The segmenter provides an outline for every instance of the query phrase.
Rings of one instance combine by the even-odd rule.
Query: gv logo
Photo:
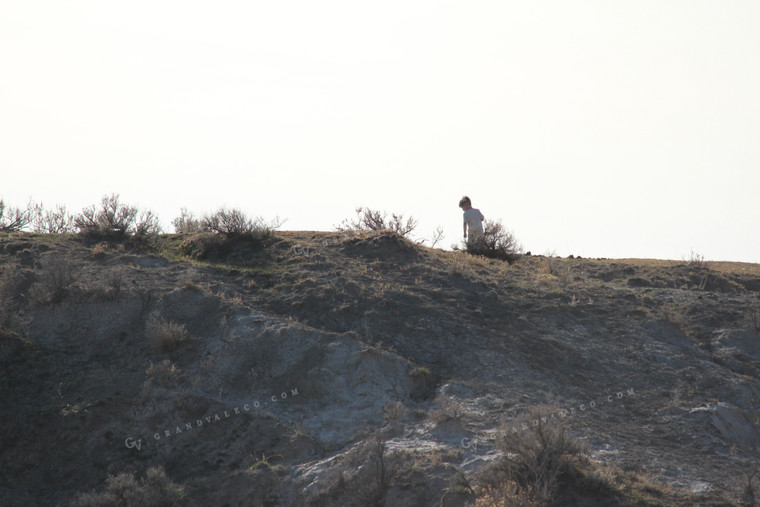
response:
[[[465,437],[461,441],[461,446],[464,448],[468,449],[472,448],[474,451],[476,448],[476,442],[469,439]]]
[[[293,251],[296,255],[300,255],[307,258],[311,256],[310,248],[308,247],[303,247],[293,246],[292,249]]]
[[[127,448],[136,448],[139,452],[141,449],[142,438],[135,441],[132,437],[128,437],[125,441],[125,444]]]

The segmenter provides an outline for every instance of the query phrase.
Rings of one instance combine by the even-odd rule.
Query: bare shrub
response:
[[[519,242],[513,233],[505,228],[500,220],[485,220],[484,225],[484,232],[482,236],[475,241],[466,243],[466,251],[471,254],[508,261],[510,264],[517,260],[521,254],[523,249]]]
[[[442,227],[438,226],[433,232],[433,234],[431,240],[431,248],[433,248],[440,242],[445,238],[444,232]]]
[[[146,335],[152,343],[154,349],[163,352],[168,352],[174,350],[182,344],[190,340],[190,336],[184,325],[173,321],[168,321],[154,311],[149,317],[146,324]]]
[[[141,506],[162,507],[175,505],[182,500],[185,494],[184,487],[173,482],[169,479],[162,467],[151,467],[146,471],[145,476],[138,481],[132,473],[122,473],[114,476],[110,474],[106,480],[106,490],[102,492],[89,492],[79,494],[71,504],[75,507],[137,507]]]
[[[176,233],[194,233],[201,232],[203,229],[200,219],[196,218],[192,212],[190,212],[185,208],[181,208],[180,216],[175,218],[172,223]]]
[[[158,216],[149,210],[144,210],[139,212],[136,220],[133,226],[133,231],[132,235],[134,239],[142,240],[160,234],[162,230]]]
[[[40,205],[36,210],[36,215],[34,221],[33,231],[37,233],[62,234],[71,233],[75,232],[74,216],[68,212],[66,206],[62,205],[57,205],[54,209],[46,210]]]
[[[251,219],[245,213],[238,209],[229,209],[222,207],[214,213],[205,215],[201,221],[201,228],[205,231],[217,233],[229,237],[242,237],[259,240],[267,238],[271,236],[275,230],[281,226],[281,222],[277,219],[267,224],[262,217],[258,217]]]
[[[120,203],[118,194],[112,194],[103,197],[99,207],[93,206],[86,208],[74,218],[74,225],[80,234],[92,237],[106,239],[121,239],[132,237],[139,239],[143,239],[161,232],[160,224],[157,217],[150,211],[140,211],[137,207]]]
[[[121,297],[124,286],[124,268],[113,268],[105,273],[101,278],[101,285],[92,293],[100,299],[107,301],[116,301]]]
[[[688,257],[681,258],[686,262],[687,265],[701,267],[706,265],[705,261],[704,256],[696,252],[692,249]]]
[[[180,369],[168,359],[166,359],[156,364],[150,362],[149,366],[146,370],[146,384],[152,384],[154,383],[165,388],[172,388],[177,386],[183,375],[182,370]]]
[[[417,227],[417,220],[412,217],[405,218],[403,214],[392,213],[389,219],[387,213],[375,210],[365,207],[358,207],[355,211],[357,215],[355,219],[346,219],[340,225],[336,227],[337,231],[344,232],[365,230],[370,231],[384,230],[388,229],[402,236],[406,236],[412,233]]]
[[[567,434],[566,428],[544,410],[538,409],[531,412],[528,422],[529,429],[522,431],[506,431],[499,436],[498,443],[503,454],[500,460],[488,466],[481,472],[479,481],[487,497],[516,504],[531,505],[547,505],[557,501],[557,494],[563,479],[574,475],[576,462],[582,457],[584,450],[581,444]]]
[[[22,230],[32,223],[36,215],[36,206],[30,201],[25,208],[13,207],[8,206],[0,198],[0,232],[13,232]]]
[[[442,394],[435,398],[435,402],[438,406],[438,408],[430,409],[429,416],[432,421],[436,423],[441,423],[450,420],[459,420],[464,415],[464,411],[459,401],[452,397]]]
[[[41,264],[41,268],[36,281],[31,290],[32,296],[39,304],[55,304],[60,302],[64,299],[73,283],[77,281],[81,272],[81,265],[77,264],[69,256],[56,256],[46,258]]]
[[[402,401],[394,401],[385,403],[383,410],[384,419],[389,422],[394,422],[400,419],[404,416],[406,412],[406,408]]]
[[[398,461],[397,457],[391,457],[386,444],[385,440],[379,437],[372,437],[366,445],[366,462],[371,466],[370,470],[371,475],[363,485],[362,497],[371,505],[383,505],[383,501],[386,495],[391,482],[396,478],[399,472],[398,467]]]

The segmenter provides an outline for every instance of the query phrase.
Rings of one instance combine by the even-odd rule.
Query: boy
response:
[[[468,196],[464,196],[459,202],[459,206],[464,212],[463,217],[464,221],[463,225],[464,233],[464,237],[467,241],[468,245],[472,245],[479,239],[483,237],[483,227],[481,222],[485,219],[479,209],[472,208],[470,199]],[[469,230],[469,238],[468,235],[468,228]]]

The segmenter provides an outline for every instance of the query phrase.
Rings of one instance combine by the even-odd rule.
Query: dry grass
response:
[[[47,258],[42,263],[41,269],[37,276],[37,280],[32,289],[32,296],[39,304],[55,304],[61,302],[67,294],[70,288],[78,279],[80,275],[82,267],[67,256],[56,256]]]
[[[155,350],[162,352],[169,352],[174,350],[184,343],[188,342],[191,338],[184,325],[173,321],[168,321],[158,314],[154,312],[150,316],[146,324],[146,335]]]
[[[167,359],[155,364],[152,361],[146,371],[146,383],[149,385],[154,383],[165,388],[173,388],[177,386],[184,375],[181,369]]]
[[[447,395],[441,394],[435,398],[435,402],[439,407],[431,409],[428,416],[431,421],[437,424],[450,420],[459,420],[464,415],[465,411],[459,401]]]
[[[399,401],[394,401],[385,403],[383,413],[384,419],[388,422],[395,422],[402,418],[406,413],[407,410],[403,402]]]

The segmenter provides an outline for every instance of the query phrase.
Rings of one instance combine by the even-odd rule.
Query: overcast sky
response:
[[[115,191],[127,202],[156,210],[167,228],[183,206],[200,214],[226,204],[266,218],[286,217],[285,230],[330,230],[359,205],[409,214],[420,219],[419,236],[428,237],[437,225],[445,227],[445,247],[460,240],[462,219],[457,200],[466,193],[487,218],[500,218],[532,252],[599,257],[684,258],[694,251],[707,259],[760,262],[760,4],[757,0],[441,1],[163,1],[1,0],[0,5],[0,199],[17,206],[31,198],[50,206],[61,203],[76,211]]]

